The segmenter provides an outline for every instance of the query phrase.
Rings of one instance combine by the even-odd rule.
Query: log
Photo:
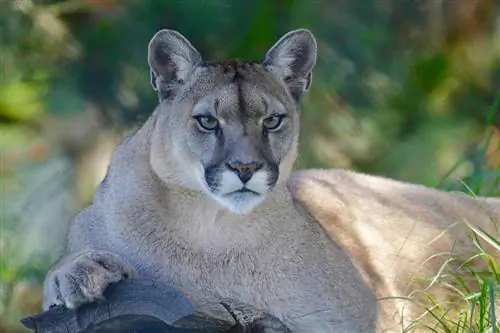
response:
[[[53,306],[49,310],[22,319],[21,324],[37,333],[136,333],[156,332],[161,333],[190,333],[203,332],[210,333],[235,332],[236,322],[218,318],[210,314],[201,313],[196,311],[192,303],[180,292],[170,286],[152,281],[137,279],[129,279],[109,286],[104,294],[104,300],[84,305],[73,311],[63,306]],[[232,314],[226,318],[233,318]]]

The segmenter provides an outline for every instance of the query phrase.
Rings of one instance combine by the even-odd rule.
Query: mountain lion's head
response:
[[[159,30],[149,43],[148,56],[152,86],[158,93],[160,101],[151,146],[150,160],[154,171],[169,184],[202,191],[208,194],[222,206],[235,213],[245,213],[263,201],[268,193],[278,184],[287,180],[295,160],[299,133],[299,115],[298,104],[303,93],[309,88],[316,59],[317,47],[315,39],[310,31],[302,29],[288,32],[268,51],[261,61],[230,60],[210,63],[206,62],[188,40],[179,33],[171,30]]]

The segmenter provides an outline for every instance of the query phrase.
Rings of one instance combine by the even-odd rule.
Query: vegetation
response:
[[[426,287],[420,290],[416,290],[409,295],[403,298],[419,304],[424,310],[422,315],[404,330],[404,332],[413,332],[418,331],[455,333],[476,332],[480,333],[485,332],[491,333],[500,331],[500,271],[499,264],[485,248],[485,244],[490,245],[494,251],[500,251],[500,225],[496,230],[495,234],[490,234],[466,221],[456,221],[460,223],[466,223],[470,230],[470,237],[477,249],[477,253],[468,259],[449,255],[449,253],[437,253],[432,257],[441,256],[448,258],[437,274],[432,279],[424,280]],[[489,174],[479,170],[462,181],[462,185],[468,190],[467,194],[475,196],[477,192],[499,194],[498,184],[500,177],[498,173],[493,176],[495,187],[489,188]],[[480,161],[479,165],[485,164],[482,160],[486,155],[487,147],[491,147],[492,133],[494,126],[490,121],[490,128],[484,141],[476,152],[476,157]],[[444,287],[447,292],[445,300],[438,300],[432,291],[434,286]],[[478,261],[483,261],[488,270],[482,271],[475,270],[473,263]],[[497,112],[500,99],[499,93],[492,108],[489,119]],[[460,161],[450,171],[458,167],[464,161]],[[497,144],[495,149],[500,151],[500,145]],[[441,184],[447,183],[445,178]]]
[[[156,98],[150,87],[146,59],[147,42],[157,29],[164,27],[179,30],[190,39],[206,58],[241,57],[259,59],[273,42],[290,28],[305,27],[313,30],[319,41],[319,60],[312,87],[302,106],[303,131],[298,167],[342,167],[471,194],[500,196],[500,2],[493,0],[458,1],[274,0],[235,1],[163,0],[0,0],[0,149],[1,153],[0,174],[0,332],[19,332],[19,316],[39,311],[40,285],[46,270],[61,251],[67,222],[75,212],[90,200],[93,190],[105,171],[110,151],[125,131],[141,123],[154,109]],[[500,234],[487,235],[471,226],[471,234],[478,247],[476,258],[488,262],[489,272],[472,272],[463,257],[458,269],[450,270],[446,267],[428,285],[443,284],[451,294],[444,302],[436,299],[429,288],[414,295],[429,312],[420,320],[429,332],[500,332],[495,326],[494,300],[500,286],[500,268],[484,249],[486,242],[499,250]]]

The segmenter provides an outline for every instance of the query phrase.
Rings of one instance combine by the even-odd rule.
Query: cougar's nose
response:
[[[263,164],[261,162],[253,161],[248,163],[244,163],[240,161],[231,161],[233,162],[226,163],[227,167],[231,170],[236,173],[242,182],[245,183],[249,181],[255,172],[262,168]]]

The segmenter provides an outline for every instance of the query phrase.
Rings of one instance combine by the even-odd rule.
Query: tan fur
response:
[[[278,317],[294,332],[400,332],[402,301],[377,301],[376,297],[405,296],[411,289],[410,281],[415,274],[434,275],[445,257],[422,264],[432,254],[451,251],[453,246],[468,255],[473,252],[460,220],[464,219],[490,230],[500,217],[500,201],[493,199],[477,199],[386,179],[342,170],[312,170],[291,172],[296,155],[300,124],[298,108],[300,97],[309,87],[316,58],[316,41],[308,30],[295,30],[281,38],[259,64],[236,60],[206,64],[190,43],[176,31],[162,30],[153,37],[149,49],[152,86],[158,92],[160,104],[148,121],[135,133],[125,139],[115,151],[107,175],[96,192],[92,205],[78,214],[72,224],[66,254],[47,276],[44,293],[44,307],[60,303],[74,308],[98,298],[109,283],[138,274],[142,277],[166,281],[178,287],[202,308],[216,311],[216,300],[231,298],[253,305]],[[278,332],[264,326],[262,332]]]

